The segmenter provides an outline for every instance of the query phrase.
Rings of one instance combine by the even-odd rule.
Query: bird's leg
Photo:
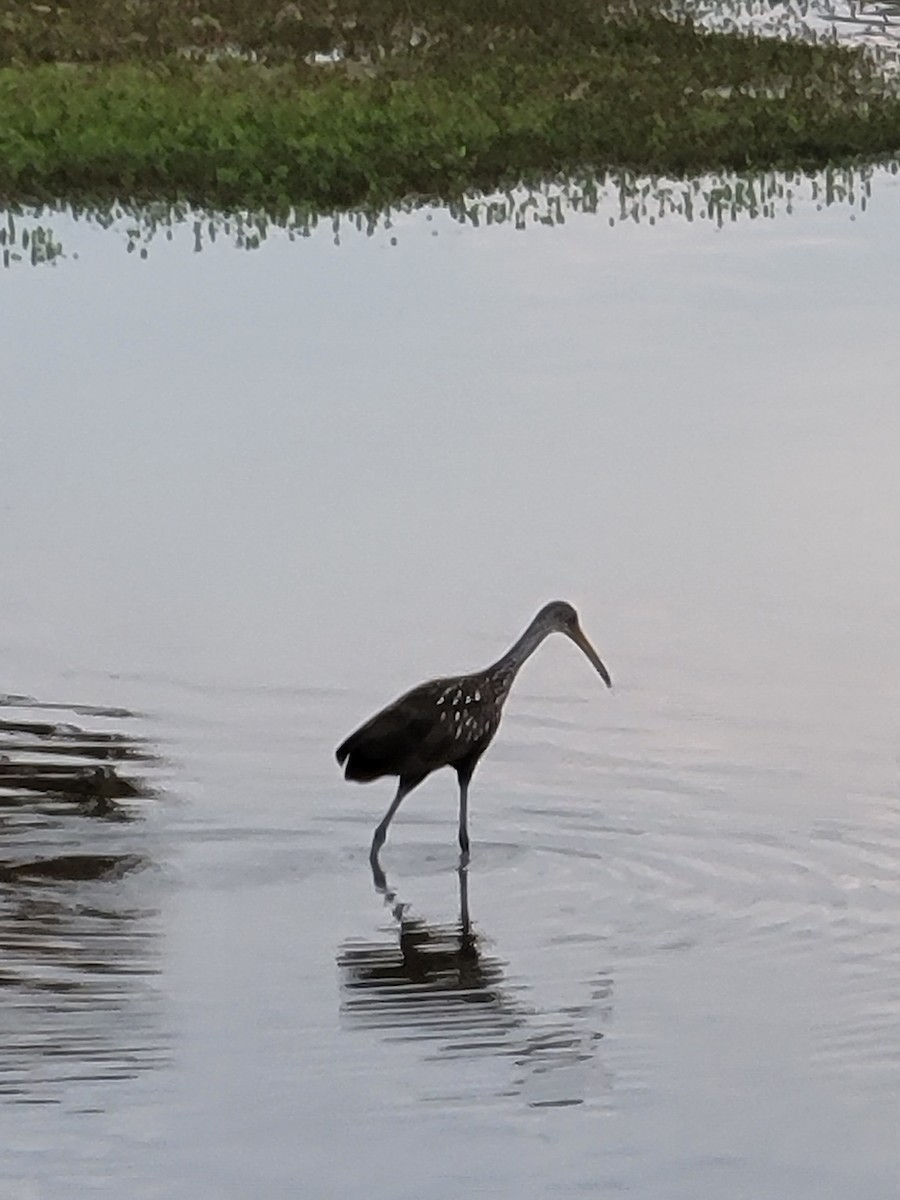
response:
[[[423,780],[424,776],[400,777],[396,795],[383,819],[374,832],[370,853],[370,864],[375,868],[378,864],[378,854],[384,842],[390,823],[400,804],[407,794]]]
[[[460,799],[459,820],[459,842],[461,854],[460,861],[461,868],[467,866],[469,861],[469,841],[467,823],[468,797],[468,789],[470,778],[470,774],[459,772]]]

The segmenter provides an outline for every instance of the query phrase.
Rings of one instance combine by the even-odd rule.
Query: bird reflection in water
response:
[[[376,857],[370,860],[374,886],[392,915],[396,931],[389,941],[356,940],[345,943],[338,956],[343,991],[341,1010],[347,1025],[379,1030],[391,1041],[438,1043],[436,1058],[497,1057],[511,1063],[495,1087],[498,1094],[522,1096],[532,1106],[563,1106],[583,1103],[587,1093],[596,1091],[595,1051],[611,1009],[612,981],[605,973],[595,979],[590,1003],[561,1013],[542,1013],[524,1003],[524,985],[515,986],[505,977],[505,963],[485,950],[484,938],[473,925],[469,911],[468,870],[464,865],[457,870],[459,913],[457,921],[438,925],[410,915],[408,905],[399,899]]]
[[[154,758],[142,740],[112,728],[89,731],[72,724],[49,724],[41,710],[58,707],[23,697],[0,697],[0,708],[17,710],[0,720],[0,938],[0,1098],[27,1103],[85,1102],[85,1088],[136,1075],[165,1058],[153,978],[159,969],[155,911],[144,902],[138,872],[149,863],[128,837],[134,808],[121,804],[148,792],[134,770]],[[120,710],[76,710],[108,722],[129,716]]]

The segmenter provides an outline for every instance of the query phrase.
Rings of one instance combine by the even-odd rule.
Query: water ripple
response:
[[[144,738],[111,727],[109,722],[133,719],[133,714],[116,708],[41,702],[31,697],[5,696],[0,703],[14,713],[0,721],[0,821],[5,845],[0,870],[0,1096],[22,1103],[66,1103],[73,1082],[95,1085],[133,1077],[164,1062],[167,1051],[154,979],[159,970],[157,915],[138,880],[151,863],[146,837],[130,832],[138,813],[123,806],[149,793],[135,770],[146,769],[155,760]],[[54,710],[107,722],[103,728],[84,729],[68,722],[51,725],[31,717],[32,710]]]

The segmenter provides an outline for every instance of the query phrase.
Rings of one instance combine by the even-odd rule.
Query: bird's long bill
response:
[[[580,626],[576,625],[567,633],[572,641],[581,649],[603,679],[608,688],[612,686],[611,678],[607,669],[590,643]]]

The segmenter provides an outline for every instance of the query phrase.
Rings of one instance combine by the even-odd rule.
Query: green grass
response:
[[[422,0],[414,13],[384,0],[367,10],[368,25],[339,8],[291,22],[293,41],[285,32],[284,5],[221,4],[215,17],[171,0],[158,6],[119,5],[96,45],[71,24],[31,21],[32,6],[14,6],[27,16],[0,45],[0,196],[12,201],[112,197],[163,197],[223,208],[303,206],[319,210],[381,206],[408,195],[451,197],[468,190],[584,168],[618,169],[678,176],[707,171],[814,168],[830,163],[881,159],[900,151],[900,97],[887,91],[862,53],[832,46],[709,33],[651,10],[614,15],[582,0],[558,4],[548,25],[532,0],[434,5]],[[178,55],[194,35],[210,50],[234,43],[255,51],[260,61],[196,61]],[[311,46],[332,46],[338,39],[352,56],[350,69],[309,66],[304,59]]]

